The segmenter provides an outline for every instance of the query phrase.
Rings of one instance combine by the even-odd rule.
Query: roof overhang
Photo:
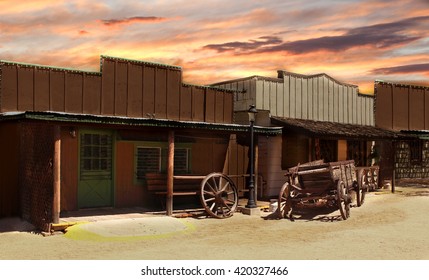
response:
[[[118,116],[106,116],[86,114],[78,114],[47,111],[39,112],[27,111],[25,112],[14,112],[0,113],[0,121],[13,120],[31,120],[57,122],[87,124],[114,125],[141,127],[175,128],[178,129],[191,129],[212,130],[233,133],[238,133],[247,132],[249,128],[248,125],[213,123],[189,121],[178,121],[165,119],[147,118],[122,117]],[[255,133],[266,135],[278,135],[282,133],[282,127],[271,127],[255,126],[254,128]]]
[[[344,139],[381,140],[391,140],[409,138],[414,138],[414,137],[397,132],[373,126],[340,123],[299,119],[271,117],[271,123],[275,125],[279,125],[283,126],[284,130],[302,134],[313,137],[320,137]]]

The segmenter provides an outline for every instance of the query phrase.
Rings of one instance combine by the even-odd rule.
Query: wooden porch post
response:
[[[166,212],[167,216],[171,216],[173,211],[173,187],[174,165],[174,131],[170,129],[168,139],[168,159],[167,180],[167,185],[166,206]]]
[[[61,174],[61,129],[58,125],[54,127],[54,148],[53,171],[53,196],[52,219],[52,223],[59,223],[60,211],[60,198],[61,178],[60,180]]]

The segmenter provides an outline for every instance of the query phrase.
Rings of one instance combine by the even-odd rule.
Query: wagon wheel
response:
[[[223,174],[219,173],[211,173],[204,178],[201,184],[200,200],[207,213],[211,216],[217,218],[227,218],[232,216],[236,209],[238,204],[238,192],[236,187],[234,183],[230,178]]]
[[[344,183],[343,181],[339,180],[337,184],[337,189],[336,200],[343,220],[346,220],[350,215],[350,199],[348,193],[348,189]]]
[[[277,212],[280,219],[287,217],[291,218],[291,209],[292,211],[291,204],[291,200],[290,202],[291,196],[291,190],[290,185],[287,181],[282,187],[278,198],[278,203]]]
[[[357,184],[356,190],[357,206],[359,207],[363,205],[365,199],[365,195],[367,191],[367,186],[365,182],[366,180],[365,176],[366,176],[364,172],[360,173],[358,179],[359,180]]]

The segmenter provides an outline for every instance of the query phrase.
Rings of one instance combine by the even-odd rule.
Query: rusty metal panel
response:
[[[391,129],[393,128],[393,115],[392,106],[393,102],[392,95],[392,85],[376,84],[375,86],[376,94],[375,107],[376,105],[375,116],[375,125],[382,128]]]
[[[283,83],[276,83],[276,90],[277,94],[275,102],[276,112],[277,110],[277,116],[284,117],[284,96],[283,87]]]
[[[181,79],[181,71],[169,69],[167,72],[167,119],[180,120],[180,101]]]
[[[333,121],[335,122],[339,122],[339,85],[336,83],[334,83],[333,94],[333,103],[334,101],[333,108]]]
[[[204,121],[205,119],[204,120],[205,115],[204,114],[205,110],[205,106],[204,89],[193,86],[191,89],[192,91],[192,120],[195,121]]]
[[[335,121],[334,120],[334,114],[335,110],[334,103],[334,83],[332,80],[328,79],[328,104],[329,102],[328,111],[328,120],[331,122]]]
[[[113,61],[107,60],[103,58],[102,65],[102,83],[101,106],[101,115],[114,115],[115,107],[114,109],[115,99],[115,62]]]
[[[75,113],[82,113],[83,109],[83,75],[74,73],[66,72],[65,85],[65,111]]]
[[[290,83],[290,76],[284,76],[283,89],[283,96],[284,94],[283,103],[283,116],[286,117],[290,117],[290,87],[289,89]]]
[[[167,117],[167,70],[163,68],[156,68],[155,73],[155,113],[156,117],[162,119],[166,119]]]
[[[18,102],[17,83],[18,85],[17,67],[14,65],[4,65],[0,67],[1,73],[1,81],[0,108],[0,112],[17,111],[18,107]]]
[[[302,78],[296,78],[295,81],[295,118],[297,118],[301,119],[302,117],[303,96],[301,95],[303,94],[302,89]]]
[[[215,91],[210,89],[206,89],[205,94],[205,121],[211,123],[215,122]]]
[[[402,87],[394,86],[393,89],[393,129],[396,130],[409,129],[409,96],[408,87]]]
[[[152,116],[155,112],[155,68],[153,67],[149,67],[145,66],[143,69],[143,117],[145,117]]]
[[[224,102],[223,107],[224,111],[223,122],[226,123],[233,123],[233,104],[234,94],[232,93],[223,92],[224,99],[223,100]]]
[[[425,126],[424,119],[424,109],[425,111],[424,102],[424,89],[420,88],[411,88],[410,91],[411,91],[409,95],[409,129],[412,130],[423,130]]]
[[[50,105],[49,78],[49,71],[47,70],[35,69],[34,78],[34,110],[39,111],[47,111],[50,109]]]
[[[277,108],[276,104],[277,98],[277,83],[265,81],[268,83],[269,96],[268,105],[270,108],[271,114],[275,116],[278,116]]]
[[[18,111],[30,111],[34,109],[34,72],[33,68],[25,67],[18,67]]]
[[[226,93],[219,91],[214,91],[215,99],[215,118],[214,122],[217,123],[224,123],[224,94]]]
[[[50,74],[50,106],[52,111],[64,112],[65,108],[64,106],[65,98],[65,74],[64,72],[56,71],[51,71]]]
[[[124,62],[118,62],[117,60],[115,68],[115,96],[114,101],[115,99],[115,109],[114,114],[120,116],[127,116],[127,94],[128,72],[128,63]]]
[[[102,77],[95,75],[84,75],[83,98],[83,113],[88,114],[101,114],[101,91]]]
[[[302,94],[301,109],[301,118],[304,119],[308,119],[308,92],[307,83],[307,79],[301,79],[301,90]]]
[[[141,65],[129,63],[128,66],[128,90],[127,111],[127,115],[131,117],[142,117],[143,113],[143,108],[142,110],[143,102],[143,81],[142,83],[143,76],[142,72],[143,70]]]
[[[191,121],[192,119],[192,94],[191,87],[189,86],[182,85],[180,95],[180,120],[185,121]]]

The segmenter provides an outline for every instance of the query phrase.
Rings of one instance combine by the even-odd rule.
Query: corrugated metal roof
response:
[[[27,111],[25,112],[16,112],[0,113],[0,121],[11,120],[19,120],[24,119],[46,121],[62,122],[75,123],[94,124],[119,125],[130,126],[155,127],[176,128],[186,128],[195,129],[214,130],[234,133],[237,132],[247,132],[249,127],[248,125],[212,123],[187,121],[176,121],[165,119],[143,118],[135,118],[115,116],[106,116],[83,114],[77,114],[57,112],[48,111],[44,112],[37,112]],[[255,126],[255,133],[267,135],[278,135],[282,133],[282,127],[269,127]]]
[[[324,137],[346,138],[374,140],[381,139],[389,139],[410,138],[410,136],[405,135],[405,134],[372,126],[361,125],[340,123],[330,122],[299,119],[272,117],[271,120],[274,125],[281,125],[287,130],[313,136]]]

